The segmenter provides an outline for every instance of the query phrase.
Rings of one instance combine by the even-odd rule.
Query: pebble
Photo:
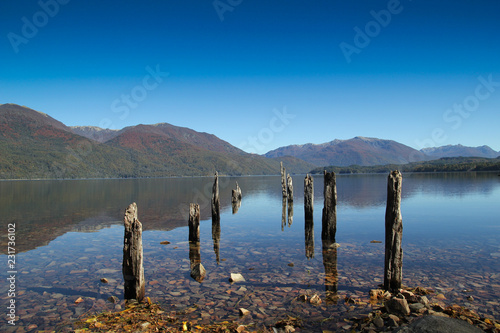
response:
[[[240,316],[244,316],[250,314],[250,311],[244,308],[239,308],[239,312]]]
[[[237,273],[231,273],[230,276],[229,281],[233,283],[238,282],[242,282],[246,281],[244,277],[241,274]]]

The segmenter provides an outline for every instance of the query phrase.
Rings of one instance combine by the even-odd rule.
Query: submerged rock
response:
[[[115,304],[120,302],[121,301],[117,298],[119,297],[114,296],[110,296],[108,299],[108,301]]]
[[[195,263],[191,269],[191,271],[190,276],[196,281],[200,283],[203,281],[206,275],[206,271],[204,267],[201,263],[197,263],[196,265]]]
[[[244,308],[239,308],[239,312],[240,316],[244,316],[251,313],[250,312],[250,311]]]
[[[242,282],[246,281],[244,277],[241,274],[237,273],[231,273],[231,275],[229,279],[229,281],[233,283],[236,282]]]

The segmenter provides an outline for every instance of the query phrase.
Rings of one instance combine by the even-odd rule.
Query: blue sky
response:
[[[228,0],[205,1],[179,0],[113,1],[43,0],[39,1],[5,0],[0,5],[0,103],[18,103],[46,113],[68,125],[90,125],[117,129],[132,125],[165,122],[213,134],[249,152],[263,153],[288,144],[319,143],[362,136],[395,140],[415,148],[453,144],[476,146],[485,144],[500,151],[500,27],[500,2],[495,0],[484,1],[448,0],[443,1],[409,0],[370,1]]]

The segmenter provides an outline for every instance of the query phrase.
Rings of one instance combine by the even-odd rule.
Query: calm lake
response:
[[[123,212],[130,203],[137,202],[139,219],[143,225],[144,262],[147,296],[163,305],[167,311],[182,312],[193,324],[229,320],[269,325],[289,315],[302,318],[310,328],[337,329],[344,324],[343,319],[370,312],[371,304],[353,306],[343,301],[348,296],[368,303],[369,291],[383,282],[384,250],[384,227],[387,175],[337,175],[338,206],[336,239],[340,246],[336,251],[323,252],[321,238],[321,212],[323,205],[323,176],[314,177],[314,230],[305,230],[303,198],[304,176],[294,176],[294,207],[282,206],[280,176],[221,177],[219,181],[221,200],[220,234],[212,235],[210,202],[213,177],[155,179],[35,181],[0,181],[0,213],[2,224],[0,256],[1,269],[0,300],[2,312],[1,332],[13,332],[21,326],[27,331],[67,328],[82,315],[123,308],[122,250],[123,246]],[[403,285],[431,288],[447,297],[441,302],[469,307],[483,315],[500,318],[500,177],[495,173],[447,173],[443,174],[403,174]],[[190,202],[201,204],[201,262],[208,273],[201,284],[191,279],[187,221]],[[15,267],[8,267],[8,224],[15,224]],[[236,180],[243,191],[242,205],[234,215],[231,203],[231,190],[236,187]],[[301,302],[298,297],[304,295],[320,295],[322,302],[316,305]],[[16,327],[7,323],[11,299],[15,300]],[[227,280],[231,273],[241,273],[246,281],[232,284]],[[241,306],[251,311],[251,316],[239,317],[238,310]],[[121,302],[114,304],[108,301],[109,296],[117,296]],[[7,280],[12,274],[8,271],[15,271],[14,285]],[[339,282],[333,289],[332,280]]]

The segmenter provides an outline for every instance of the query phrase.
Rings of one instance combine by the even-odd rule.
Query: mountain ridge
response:
[[[43,113],[13,104],[2,104],[0,108],[0,179],[77,178],[113,178],[187,176],[208,176],[217,171],[222,175],[279,174],[279,161],[247,153],[212,134],[202,133],[186,128],[177,127],[167,123],[131,126],[116,132],[107,132],[112,135],[106,139],[94,140],[94,136],[105,130],[94,127],[69,127]],[[290,158],[288,168],[295,173],[308,172],[313,166],[301,160]],[[86,136],[82,136],[82,131],[87,131]]]
[[[474,147],[459,145],[448,145],[439,147],[425,148],[420,150],[427,155],[437,158],[450,157],[474,157],[495,158],[500,156],[500,152],[497,152],[490,147],[485,145]]]
[[[222,175],[279,174],[279,162],[283,161],[286,168],[292,173],[306,173],[316,167],[361,165],[366,166],[393,164],[398,165],[441,158],[440,154],[479,154],[500,155],[488,146],[468,147],[460,145],[431,148],[419,151],[396,141],[359,136],[346,140],[335,139],[321,144],[310,143],[280,147],[263,155],[249,154],[212,134],[164,123],[149,125],[140,124],[117,130],[104,129],[93,126],[73,126],[69,127],[45,113],[14,104],[2,104],[0,108],[0,179],[39,178],[110,178],[184,176],[205,176],[213,174],[216,170]]]
[[[425,154],[408,146],[404,145],[393,140],[388,140],[358,136],[351,139],[345,140],[341,140],[337,139],[326,143],[318,144],[292,145],[278,148],[265,154],[266,157],[271,157],[275,158],[288,155],[296,157],[318,166],[328,166],[332,165],[341,166],[347,166],[355,164],[363,166],[387,164],[403,164],[415,161],[422,161],[428,159]]]

